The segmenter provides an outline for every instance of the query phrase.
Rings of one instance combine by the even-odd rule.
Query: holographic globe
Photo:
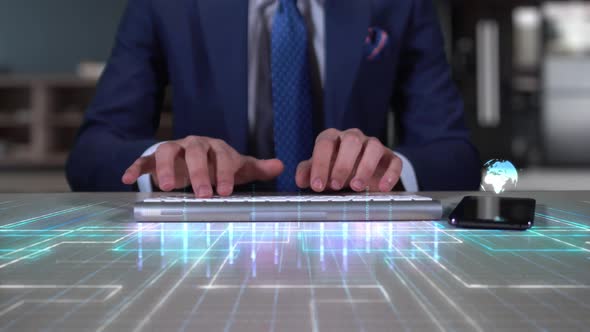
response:
[[[501,159],[492,159],[485,163],[482,178],[481,187],[483,191],[492,191],[498,194],[507,191],[515,190],[518,180],[518,171],[510,161]]]

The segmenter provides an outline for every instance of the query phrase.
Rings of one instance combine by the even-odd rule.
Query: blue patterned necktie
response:
[[[313,150],[312,99],[311,91],[310,68],[308,56],[308,38],[307,31],[303,17],[299,13],[295,0],[281,0],[274,18],[271,37],[271,62],[272,92],[274,119],[275,154],[285,165],[285,170],[277,180],[277,190],[283,192],[294,192],[298,190],[295,181],[295,173],[298,164],[302,161],[310,158]]]

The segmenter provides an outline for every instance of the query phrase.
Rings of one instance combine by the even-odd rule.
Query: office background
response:
[[[590,2],[559,2],[497,0],[475,1],[437,0],[454,76],[465,98],[467,117],[475,142],[482,154],[482,159],[503,158],[511,160],[520,171],[519,190],[590,189],[590,97]],[[49,2],[29,0],[3,0],[0,4],[0,192],[57,192],[68,191],[62,168],[86,106],[92,97],[97,78],[112,46],[117,25],[125,6],[125,0],[53,0]],[[173,119],[167,112],[162,121],[161,137],[165,139]]]

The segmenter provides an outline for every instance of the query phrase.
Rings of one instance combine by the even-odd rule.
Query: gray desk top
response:
[[[131,218],[131,206],[138,196],[126,194],[6,195],[0,195],[0,331],[64,330],[121,331],[354,331],[443,330],[467,331],[500,330],[588,330],[590,322],[590,192],[517,193],[517,196],[538,198],[536,227],[526,232],[475,231],[450,228],[445,221],[412,223],[210,224],[135,224]],[[459,193],[431,193],[450,207],[463,196]]]

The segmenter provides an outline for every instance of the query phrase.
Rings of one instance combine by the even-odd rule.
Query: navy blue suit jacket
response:
[[[128,191],[134,189],[121,183],[123,173],[155,140],[165,88],[171,85],[173,92],[174,138],[183,138],[189,135],[207,136],[224,140],[242,154],[247,154],[247,40],[248,0],[130,0],[118,32],[114,49],[67,164],[67,177],[72,188],[77,191]],[[324,94],[323,127],[341,129],[358,128],[368,135],[384,138],[386,131],[386,115],[392,108],[397,112],[400,146],[394,147],[411,161],[415,169],[421,190],[460,190],[475,189],[479,186],[480,164],[477,152],[470,142],[464,119],[462,101],[452,81],[432,0],[326,0],[326,77]],[[365,41],[370,26],[382,29],[390,35],[390,42],[378,59],[369,61],[364,53]]]

